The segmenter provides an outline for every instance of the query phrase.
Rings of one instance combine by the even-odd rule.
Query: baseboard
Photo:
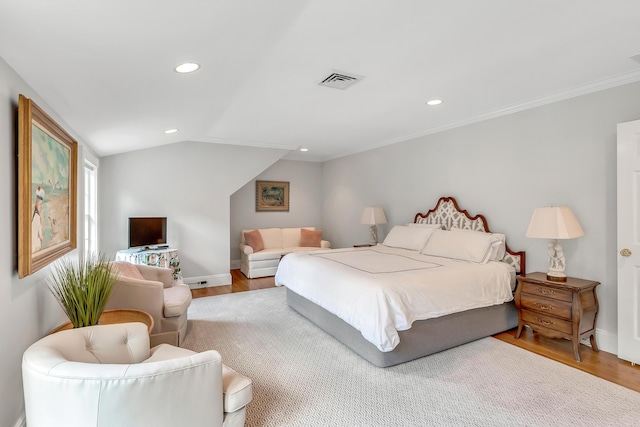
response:
[[[232,270],[236,269],[240,269],[241,264],[241,260],[231,260],[230,263],[230,269]]]
[[[230,273],[225,273],[227,274],[223,274],[204,276],[199,276],[193,277],[183,278],[183,283],[189,285],[190,289],[195,289],[209,287],[221,286],[230,285],[232,282],[232,278]]]
[[[596,336],[597,344],[600,350],[613,354],[617,355],[618,351],[617,334],[612,333],[601,329],[596,328]],[[581,343],[590,347],[590,342],[587,338],[587,340],[582,340]]]

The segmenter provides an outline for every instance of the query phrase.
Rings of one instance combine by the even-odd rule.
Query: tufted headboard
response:
[[[425,213],[417,213],[414,219],[414,223],[436,224],[441,225],[443,229],[448,230],[457,228],[476,231],[491,232],[488,226],[486,218],[482,215],[471,216],[466,210],[460,209],[456,201],[453,197],[441,197],[434,208]],[[511,250],[505,241],[506,251],[502,261],[514,267],[517,274],[524,276],[526,271],[525,266],[526,254],[524,251],[516,252]]]

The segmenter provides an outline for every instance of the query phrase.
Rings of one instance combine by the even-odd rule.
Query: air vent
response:
[[[363,79],[364,77],[353,74],[336,71],[334,70],[331,74],[322,80],[319,85],[343,90]]]

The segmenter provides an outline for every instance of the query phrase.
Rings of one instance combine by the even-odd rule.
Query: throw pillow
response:
[[[321,247],[322,230],[311,230],[302,228],[301,231],[301,236],[299,246],[304,247]]]
[[[112,271],[120,276],[135,279],[144,280],[144,278],[138,269],[134,264],[128,262],[122,261],[114,261],[111,267]]]
[[[246,230],[244,233],[244,238],[247,245],[251,246],[254,252],[260,251],[264,249],[264,245],[262,237],[258,229],[251,231],[247,232]]]

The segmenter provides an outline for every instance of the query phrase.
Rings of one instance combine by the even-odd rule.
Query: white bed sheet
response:
[[[344,320],[362,333],[363,337],[384,352],[392,351],[399,343],[398,331],[408,330],[414,321],[427,319],[472,309],[505,303],[512,300],[513,268],[502,262],[491,262],[484,264],[428,256],[412,251],[379,245],[371,248],[349,248],[287,254],[281,261],[275,277],[275,285],[286,287]]]

